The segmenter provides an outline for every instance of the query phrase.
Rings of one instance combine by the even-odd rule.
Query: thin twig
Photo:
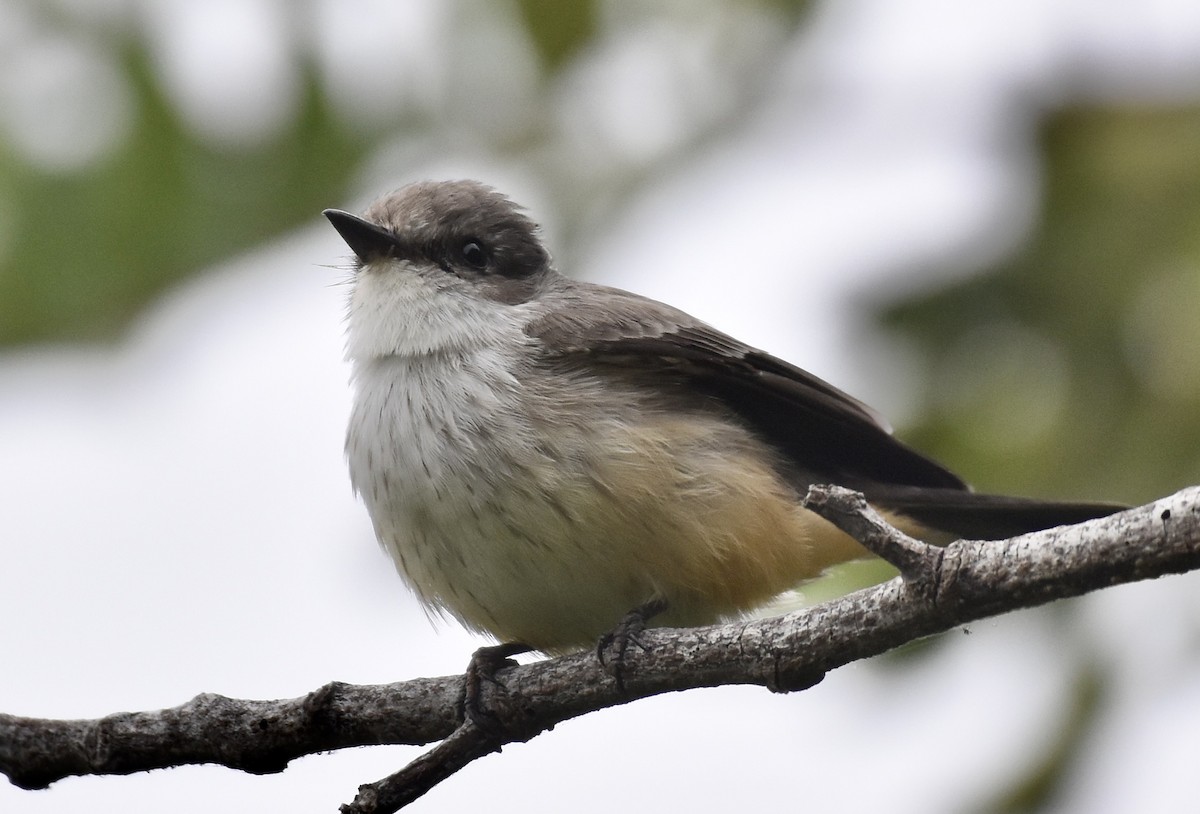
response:
[[[886,522],[870,505],[861,493],[835,485],[813,485],[803,501],[804,507],[816,513],[848,534],[871,552],[896,567],[904,578],[927,597],[932,595],[944,549],[910,537]]]
[[[468,720],[434,748],[411,762],[401,770],[381,780],[360,786],[353,802],[340,806],[340,814],[390,814],[416,800],[438,784],[471,762],[490,753],[501,751],[501,741]]]

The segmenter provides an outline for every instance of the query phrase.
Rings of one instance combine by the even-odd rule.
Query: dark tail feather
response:
[[[950,489],[902,489],[876,496],[866,495],[873,504],[911,518],[924,526],[952,534],[961,539],[1002,539],[1061,525],[1069,525],[1112,514],[1129,507],[1117,504],[1092,502],[1061,502],[975,493]]]

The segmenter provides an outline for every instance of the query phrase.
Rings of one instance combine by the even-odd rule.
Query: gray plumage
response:
[[[836,483],[861,490],[876,506],[934,536],[1001,537],[1107,514],[1119,508],[1108,504],[1061,503],[974,494],[955,474],[896,440],[876,412],[815,376],[741,342],[670,306],[620,290],[570,280],[553,269],[533,222],[506,197],[475,181],[413,184],[373,204],[361,218],[331,209],[326,214],[358,257],[347,341],[358,395],[346,445],[353,483],[368,505],[379,537],[413,587],[431,607],[447,610],[470,626],[548,651],[586,645],[636,605],[658,596],[669,601],[668,623],[694,624],[749,609],[833,563],[861,553],[852,542],[798,506],[810,483]]]

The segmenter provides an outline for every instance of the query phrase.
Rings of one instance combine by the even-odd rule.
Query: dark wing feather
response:
[[[622,291],[588,285],[582,290],[555,298],[554,306],[527,327],[527,333],[542,340],[551,354],[585,354],[593,365],[667,373],[699,396],[720,401],[801,472],[817,481],[833,482],[870,492],[889,485],[965,490],[967,485],[952,473],[893,438],[886,425],[870,408],[810,373],[750,347],[669,306]]]
[[[632,368],[666,386],[680,387],[685,400],[698,404],[715,398],[787,461],[798,490],[811,483],[833,483],[861,490],[875,504],[908,516],[929,527],[963,537],[996,539],[1062,524],[1072,524],[1122,510],[1119,504],[1059,502],[972,493],[964,482],[945,468],[893,438],[886,424],[871,409],[810,373],[748,346],[671,307],[619,290],[577,283],[547,298],[548,309],[525,328],[528,334],[542,340],[549,355],[565,357],[579,356],[594,370],[625,377]]]

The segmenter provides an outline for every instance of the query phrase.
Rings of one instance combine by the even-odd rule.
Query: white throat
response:
[[[369,264],[357,273],[348,307],[347,358],[358,366],[371,360],[387,357],[415,357],[443,353],[453,354],[491,346],[515,350],[529,341],[522,330],[526,318],[525,307],[496,302],[464,289],[466,283],[439,269],[432,273],[409,262],[389,259]]]

